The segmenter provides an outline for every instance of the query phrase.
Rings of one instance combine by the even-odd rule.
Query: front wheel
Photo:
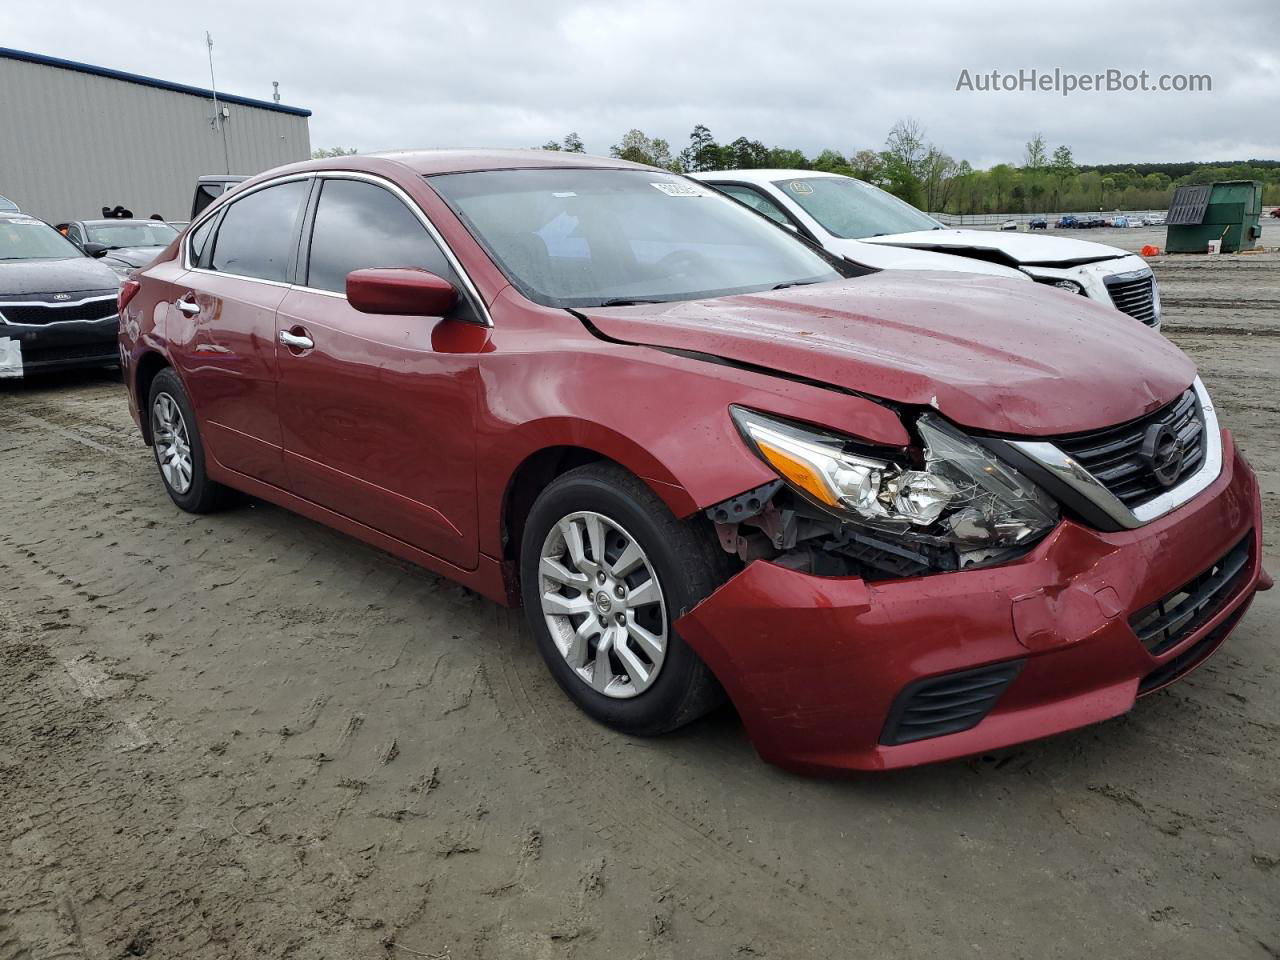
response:
[[[676,518],[642,481],[614,464],[589,464],[563,474],[540,494],[525,525],[521,550],[522,590],[526,612],[540,652],[557,682],[584,711],[602,723],[632,734],[653,735],[672,730],[707,712],[723,699],[722,691],[708,668],[673,628],[676,620],[717,587],[728,574],[728,561],[708,528]]]
[[[184,386],[173,369],[165,369],[157,374],[151,385],[148,407],[149,427],[154,454],[166,491],[177,506],[191,513],[208,513],[223,505],[228,489],[209,479],[205,471],[205,452],[192,406]]]

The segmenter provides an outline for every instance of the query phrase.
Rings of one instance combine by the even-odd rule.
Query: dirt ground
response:
[[[1140,703],[1128,716],[1078,733],[973,760],[885,776],[830,781],[795,778],[759,762],[728,709],[663,740],[628,739],[587,722],[554,687],[514,614],[306,520],[260,503],[197,519],[170,505],[112,378],[98,374],[0,386],[0,960],[56,958],[535,958],[1064,957],[1280,957],[1280,652],[1280,591],[1262,595],[1224,651],[1189,679]],[[1271,570],[1277,563],[1280,255],[1157,259],[1169,334],[1199,361],[1212,396],[1263,477]]]

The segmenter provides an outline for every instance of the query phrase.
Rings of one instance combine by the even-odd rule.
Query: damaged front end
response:
[[[871,448],[850,437],[736,406],[731,412],[742,436],[755,453],[778,473],[779,479],[709,508],[705,513],[714,522],[722,547],[745,562],[762,558],[785,567],[822,576],[854,576],[869,580],[908,577],[1005,563],[1024,554],[1059,522],[1058,504],[1030,480],[933,412],[921,414],[913,425],[917,443],[906,449]]]

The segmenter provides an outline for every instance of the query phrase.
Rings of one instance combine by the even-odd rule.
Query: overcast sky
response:
[[[880,148],[894,120],[914,116],[942,149],[977,166],[1020,160],[1026,139],[1039,130],[1051,147],[1066,142],[1079,162],[1280,158],[1280,0],[1244,5],[1206,4],[1203,0],[1031,2],[760,2],[756,0],[604,3],[577,0],[376,0],[287,4],[266,0],[225,0],[201,5],[158,0],[10,0],[0,6],[0,44],[201,86],[209,83],[203,31],[211,30],[219,90],[267,100],[277,79],[285,103],[310,108],[312,146],[353,146],[364,152],[399,147],[536,145],[576,129],[590,152],[604,154],[632,126],[682,149],[694,123],[705,123],[721,143],[739,136],[806,150]],[[985,93],[956,91],[959,75],[1021,68],[1089,73],[1114,68],[1133,73],[1212,75],[1212,93]]]

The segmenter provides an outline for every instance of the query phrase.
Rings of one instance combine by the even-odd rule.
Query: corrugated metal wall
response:
[[[24,211],[51,222],[99,217],[103,206],[124,205],[140,218],[160,213],[166,219],[188,219],[196,176],[227,172],[221,135],[212,130],[212,101],[200,97],[56,67],[0,57],[0,194],[16,202]],[[308,117],[238,104],[227,104],[226,140],[232,174],[252,174],[310,157]]]

